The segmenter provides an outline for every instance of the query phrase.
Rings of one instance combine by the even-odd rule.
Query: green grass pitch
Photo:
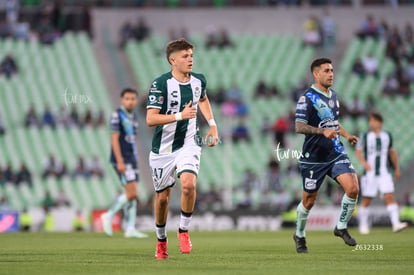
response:
[[[119,233],[110,238],[98,233],[16,233],[0,234],[0,274],[158,274],[294,274],[414,274],[414,236],[412,228],[394,235],[389,228],[373,230],[370,235],[360,236],[354,228],[351,232],[363,249],[373,248],[382,245],[383,250],[355,251],[329,231],[308,231],[307,236],[309,254],[296,254],[292,238],[293,230],[285,230],[274,232],[191,232],[193,251],[188,255],[180,254],[175,232],[169,232],[169,260],[154,260],[155,235],[152,231],[149,239],[126,239]]]

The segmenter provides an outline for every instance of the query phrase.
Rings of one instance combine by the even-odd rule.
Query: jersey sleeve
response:
[[[156,109],[162,109],[165,100],[165,96],[166,92],[159,80],[152,81],[151,88],[149,89],[149,93],[146,106],[147,109],[155,108]]]
[[[295,118],[295,122],[301,122],[307,124],[309,119],[310,113],[312,106],[310,103],[309,99],[305,96],[303,94],[298,100],[296,108]]]
[[[120,118],[118,112],[113,112],[111,116],[110,122],[110,126],[111,132],[119,133],[120,131]]]

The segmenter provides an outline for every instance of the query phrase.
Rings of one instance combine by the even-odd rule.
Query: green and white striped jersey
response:
[[[198,102],[206,96],[206,80],[203,74],[192,73],[189,81],[185,83],[181,83],[173,77],[171,71],[162,75],[154,80],[150,89],[147,104],[147,109],[155,108],[160,110],[160,114],[174,114],[182,111],[187,103],[192,101],[192,105],[198,109]],[[191,144],[198,143],[200,138],[198,129],[197,118],[188,120],[184,120],[156,127],[152,141],[152,152],[158,154],[169,154],[181,148],[186,144],[191,143]]]
[[[378,135],[371,131],[370,131],[361,135],[356,148],[362,150],[364,157],[372,169],[371,171],[377,176],[389,174],[390,161],[389,156],[389,151],[392,147],[393,143],[392,136],[389,132],[381,131]]]

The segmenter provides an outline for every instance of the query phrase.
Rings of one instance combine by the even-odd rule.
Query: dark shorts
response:
[[[128,183],[133,182],[137,182],[139,181],[139,177],[137,163],[125,163],[125,167],[126,167],[125,173],[119,173],[117,169],[117,166],[114,162],[113,165],[115,171],[120,179],[122,187],[123,186],[124,186]]]
[[[347,155],[342,155],[334,161],[327,163],[300,163],[299,166],[302,175],[303,185],[303,190],[307,192],[312,193],[318,191],[324,180],[326,176],[328,176],[335,180],[340,175],[347,173],[355,173],[355,170],[350,161]]]

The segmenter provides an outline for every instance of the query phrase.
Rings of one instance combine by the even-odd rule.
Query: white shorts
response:
[[[394,193],[394,183],[391,174],[381,175],[378,176],[370,174],[367,174],[361,177],[361,195],[364,197],[369,197],[373,198],[377,196],[379,190],[382,195],[388,193]]]
[[[173,186],[175,183],[175,177],[177,172],[178,177],[184,172],[189,172],[198,175],[200,163],[201,147],[197,145],[188,145],[170,154],[156,154],[150,151],[149,159],[149,163],[152,171],[152,175],[154,188],[156,192],[160,192],[168,188]]]

